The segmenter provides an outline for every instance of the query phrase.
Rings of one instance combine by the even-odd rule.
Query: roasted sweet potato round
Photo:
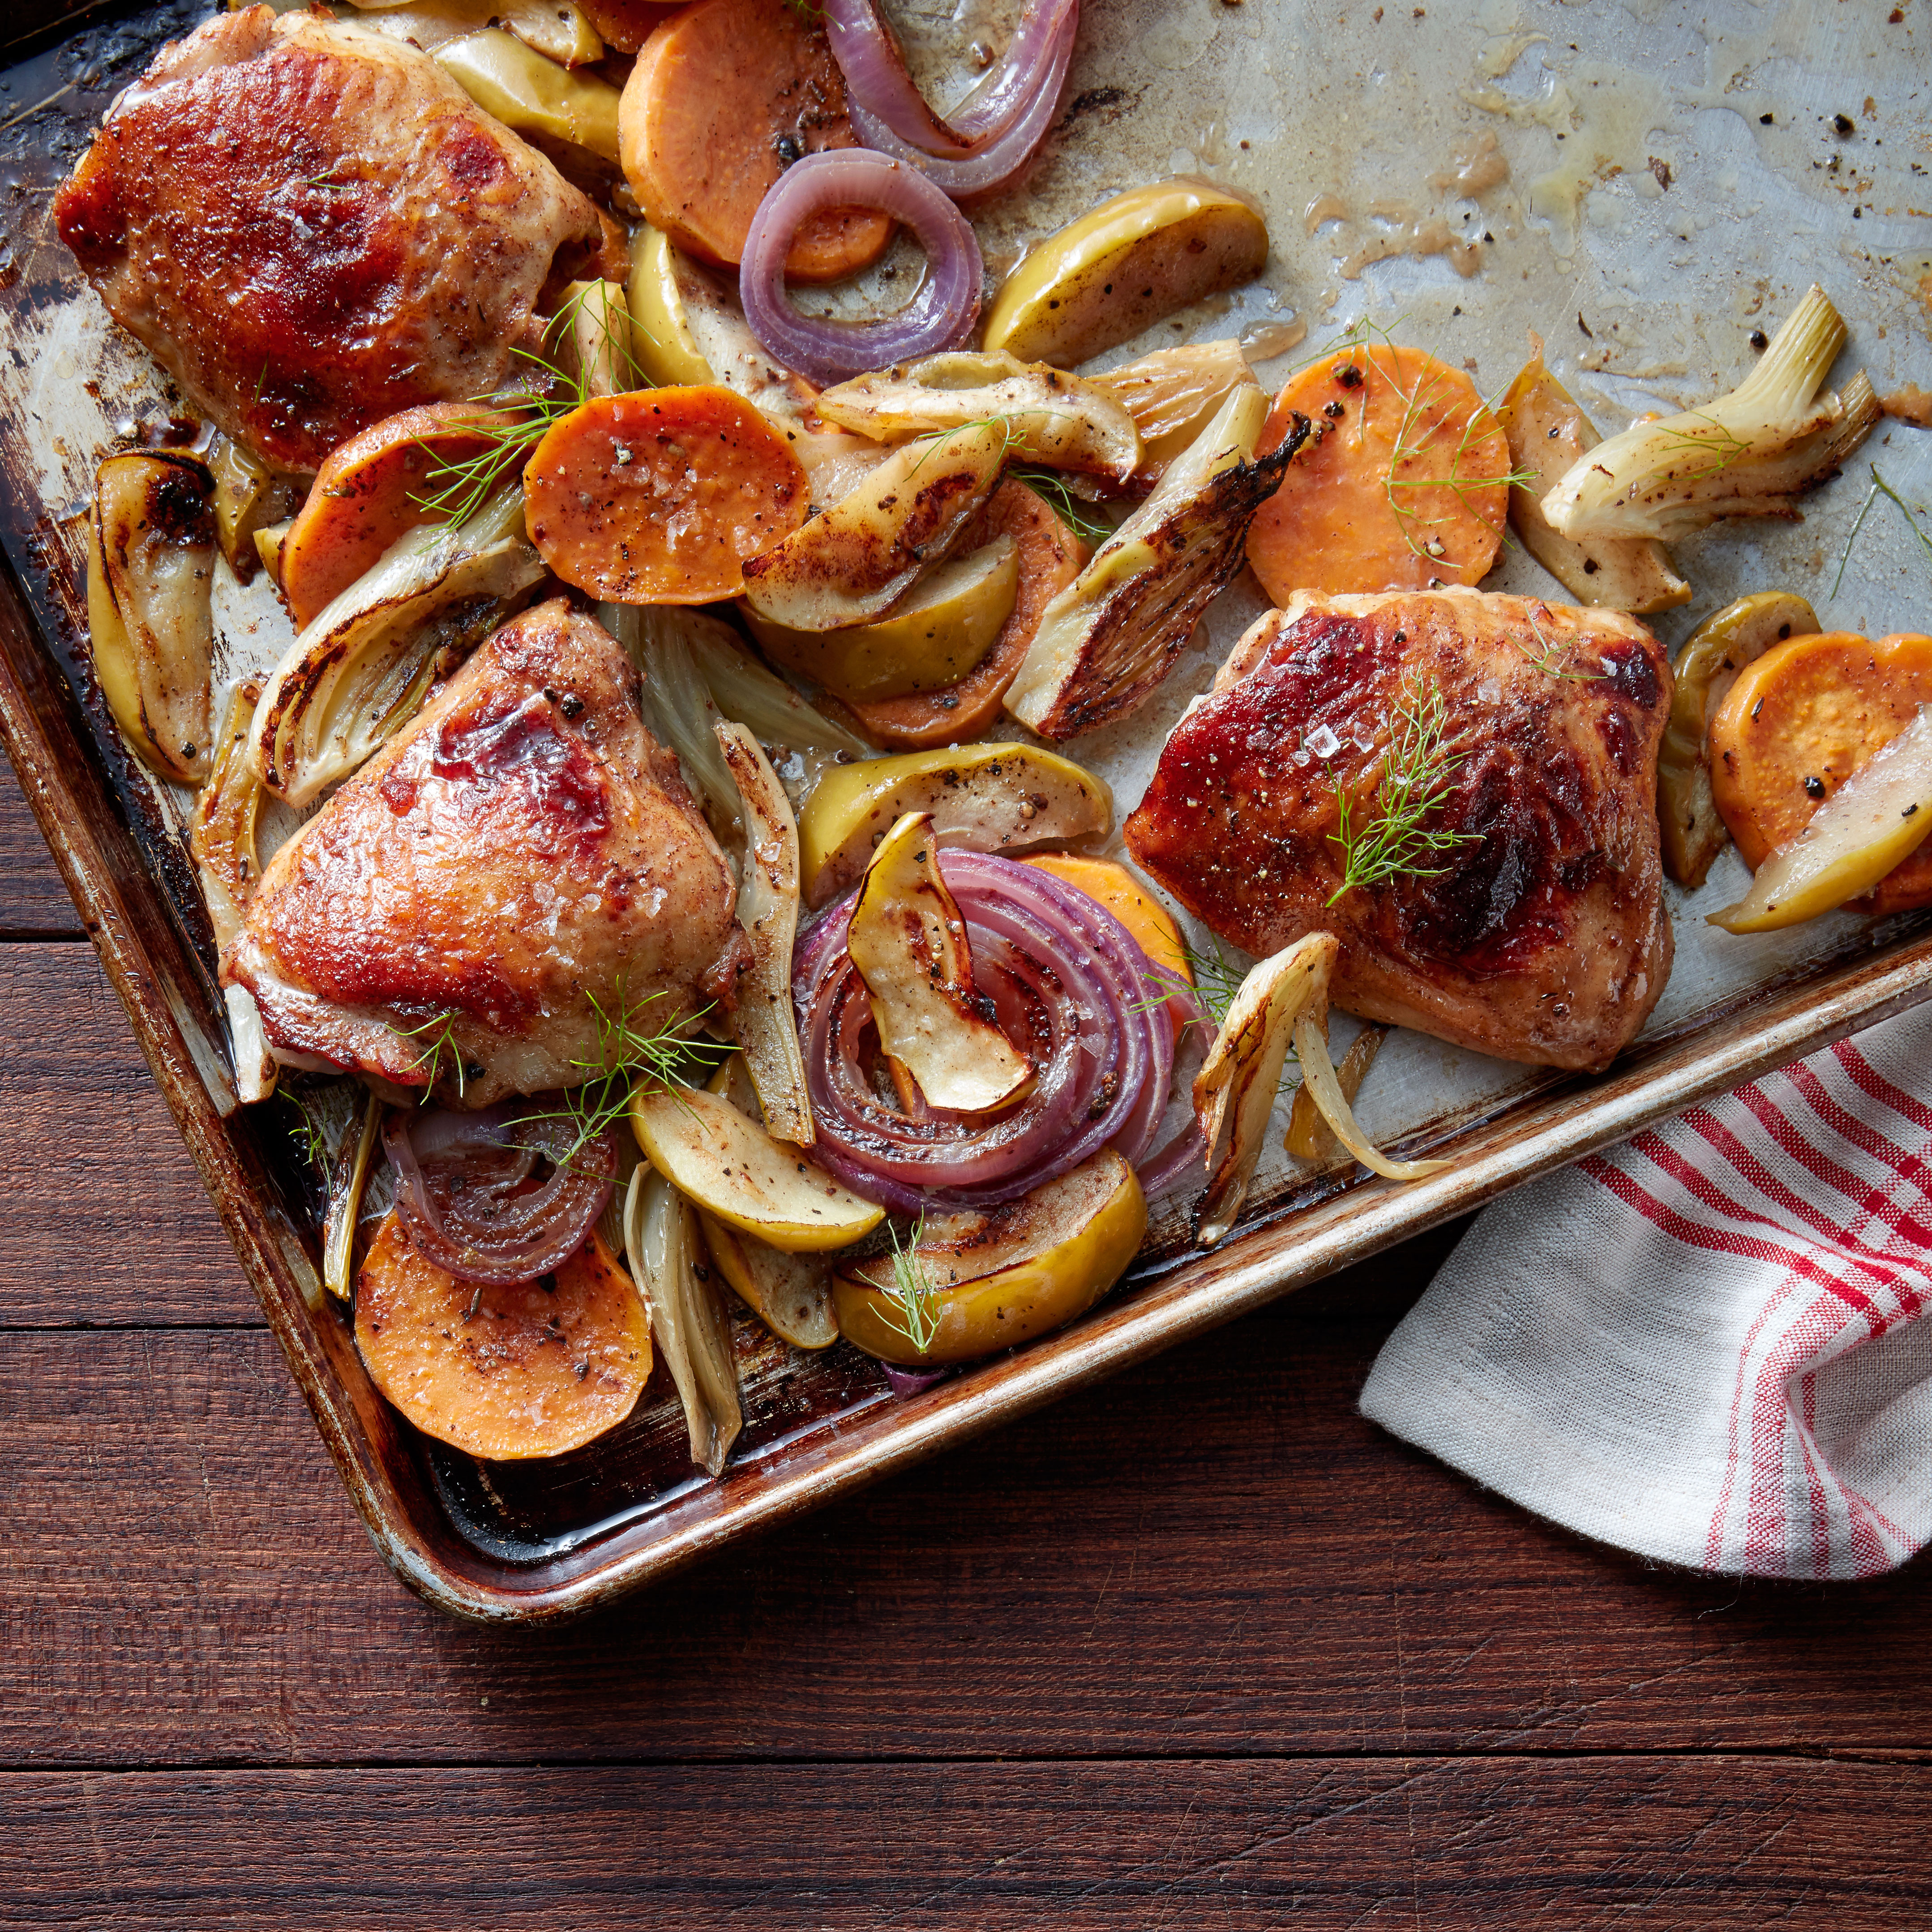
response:
[[[580,1447],[614,1427],[632,1412],[650,1372],[652,1353],[649,1316],[629,1277],[596,1236],[553,1274],[517,1286],[483,1286],[456,1278],[422,1258],[409,1245],[393,1213],[380,1226],[356,1282],[356,1334],[359,1352],[379,1389],[419,1430],[472,1455],[498,1460],[554,1456]]]
[[[555,424],[533,450],[524,478],[530,540],[559,578],[603,599],[627,603],[704,604],[733,596],[742,588],[742,563],[795,531],[805,518],[810,490],[806,472],[783,438],[753,405],[723,388],[696,385],[595,398]]]
[[[1271,598],[1283,605],[1296,589],[1335,595],[1477,584],[1492,566],[1505,526],[1510,460],[1505,436],[1466,375],[1419,350],[1374,344],[1328,355],[1291,380],[1278,394],[1258,447],[1264,454],[1286,441],[1298,415],[1316,425],[1318,436],[1301,448],[1275,494],[1255,515],[1247,538],[1247,557]]]
[[[1912,722],[1921,705],[1932,702],[1932,637],[1899,633],[1874,642],[1848,632],[1793,637],[1745,667],[1709,724],[1712,790],[1718,808],[1745,861],[1756,868],[1773,850],[1796,836],[1819,807]],[[1932,903],[1932,851],[1923,847],[1891,872],[1856,910],[1886,914]]]

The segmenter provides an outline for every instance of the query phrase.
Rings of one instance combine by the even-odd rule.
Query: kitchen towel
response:
[[[1908,1012],[1510,1194],[1481,1215],[1378,1358],[1360,1400],[1368,1417],[1524,1507],[1587,1535],[1664,1562],[1718,1571],[1814,1579],[1868,1576],[1894,1568],[1932,1534],[1932,1006]]]

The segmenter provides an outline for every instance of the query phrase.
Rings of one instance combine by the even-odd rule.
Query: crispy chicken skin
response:
[[[1148,791],[1124,830],[1139,864],[1216,932],[1256,955],[1268,955],[1315,929],[1340,939],[1333,998],[1344,1010],[1511,1060],[1570,1068],[1600,1069],[1637,1033],[1661,993],[1672,960],[1654,802],[1658,754],[1672,692],[1668,661],[1646,628],[1625,616],[1460,589],[1330,597],[1303,593],[1254,626],[1170,736]],[[1420,870],[1334,896],[1342,880],[1337,785],[1349,789],[1356,826],[1372,818],[1391,741],[1391,713],[1442,694],[1448,792],[1426,828],[1471,836],[1466,842],[1419,859]]]
[[[456,1054],[435,1047],[446,1031],[464,1066],[460,1099],[468,1106],[578,1082],[600,1057],[599,1017],[627,1011],[652,1029],[730,992],[743,946],[730,874],[668,753],[644,729],[631,662],[600,626],[556,599],[497,630],[433,697],[419,717],[366,764],[268,864],[221,974],[252,992],[277,1052],[421,1088],[430,1060],[443,1097],[457,1100]]]
[[[167,48],[118,102],[55,204],[58,231],[117,320],[140,340],[219,427],[280,468],[313,472],[332,448],[370,423],[417,404],[483,394],[505,380],[545,285],[602,244],[596,210],[545,158],[485,114],[426,56],[404,43],[316,14],[256,8],[218,16]]]

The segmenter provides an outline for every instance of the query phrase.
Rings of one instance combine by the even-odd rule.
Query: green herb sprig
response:
[[[1040,496],[1082,542],[1096,547],[1114,534],[1113,526],[1101,520],[1094,506],[1077,496],[1058,472],[1016,466],[1010,471],[1010,476]]]
[[[620,982],[610,1008],[590,994],[598,1036],[596,1057],[569,1062],[584,1078],[564,1093],[556,1110],[526,1118],[567,1121],[575,1136],[556,1164],[566,1166],[586,1146],[625,1117],[638,1080],[674,1089],[692,1087],[737,1048],[731,1043],[692,1036],[687,1029],[710,1009],[686,1017],[676,1009],[659,1006],[672,996],[660,990],[632,1004],[626,997]]]
[[[1580,670],[1571,668],[1574,643],[1560,646],[1544,634],[1532,616],[1527,620],[1538,644],[1535,650],[1522,639],[1511,639],[1515,648],[1532,666],[1558,681],[1585,682],[1598,681],[1609,674],[1601,670]]]
[[[431,521],[450,525],[464,524],[483,508],[506,472],[519,464],[550,428],[592,399],[589,373],[598,358],[567,356],[563,350],[585,303],[595,296],[602,305],[592,324],[616,358],[621,380],[635,389],[654,386],[635,355],[628,314],[613,302],[608,285],[600,281],[587,283],[545,324],[542,352],[518,346],[514,352],[534,371],[533,380],[505,391],[470,399],[482,415],[455,425],[475,434],[484,446],[473,455],[454,462],[447,460],[430,444],[421,445],[434,460],[424,480],[424,493],[411,499]]]
[[[1446,804],[1461,758],[1446,746],[1446,703],[1438,686],[1404,687],[1393,715],[1391,742],[1370,808],[1358,822],[1354,801],[1344,784],[1333,783],[1339,812],[1337,830],[1328,836],[1342,854],[1342,879],[1326,904],[1332,906],[1352,889],[1370,887],[1400,877],[1433,878],[1450,868],[1430,862],[1480,841],[1478,834],[1447,830],[1427,822]]]
[[[1838,596],[1852,550],[1870,508],[1880,494],[1888,498],[1898,508],[1929,560],[1932,562],[1932,538],[1921,525],[1902,496],[1872,466],[1869,466],[1872,482],[1848,536],[1830,595],[1834,598]]]
[[[327,1141],[315,1116],[302,1098],[295,1093],[278,1089],[275,1096],[293,1109],[297,1118],[289,1124],[289,1132],[307,1161],[313,1166],[322,1168],[327,1166],[328,1154]]]
[[[394,1029],[404,1037],[419,1042],[415,1060],[416,1069],[424,1076],[426,1084],[418,1104],[426,1106],[446,1073],[446,1058],[454,1079],[458,1100],[466,1094],[468,1067],[454,1037],[454,1027],[460,1014],[458,1010],[453,1010],[424,1021],[415,1028]]]
[[[922,1214],[902,1245],[896,1228],[887,1224],[892,1250],[892,1282],[884,1291],[894,1310],[884,1318],[922,1356],[935,1338],[944,1305],[944,1291],[917,1252],[926,1232],[926,1219]]]

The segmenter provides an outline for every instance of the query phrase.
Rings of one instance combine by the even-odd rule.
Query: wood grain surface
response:
[[[10,1528],[0,1550],[0,1926],[430,1928],[1313,1925],[1898,1928],[1924,1922],[1932,1702],[1924,1566],[1863,1586],[1773,1586],[1664,1573],[1543,1525],[1379,1433],[1354,1412],[1366,1367],[1454,1236],[1418,1242],[584,1623],[540,1635],[482,1632],[430,1612],[386,1574],[352,1513],[11,788],[1,794],[0,1136],[10,1210],[0,1222],[0,1459]]]

